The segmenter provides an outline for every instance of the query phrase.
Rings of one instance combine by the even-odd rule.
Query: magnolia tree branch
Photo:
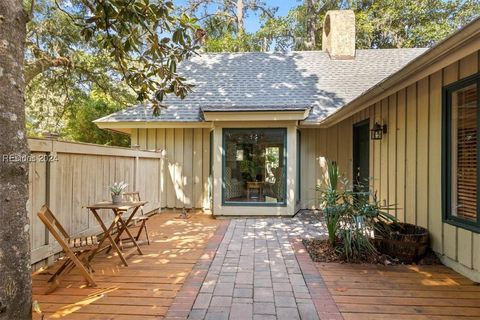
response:
[[[72,67],[72,60],[68,57],[58,57],[56,58],[44,56],[34,61],[25,63],[24,72],[25,85],[27,86],[35,77],[49,69],[57,67],[67,68]]]

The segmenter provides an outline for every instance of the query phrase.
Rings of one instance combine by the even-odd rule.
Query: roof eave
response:
[[[95,120],[94,122],[99,128],[125,132],[125,130],[136,129],[163,128],[212,128],[212,123],[203,121],[151,121],[103,121]]]
[[[203,112],[205,120],[214,122],[223,121],[280,121],[287,120],[300,121],[306,119],[310,111],[310,107],[306,109],[296,110],[272,110],[268,111],[264,110],[255,110],[249,111],[245,110],[241,111],[205,111]]]

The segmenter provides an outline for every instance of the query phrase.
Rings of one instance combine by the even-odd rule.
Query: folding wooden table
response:
[[[125,258],[136,251],[140,254],[144,255],[135,239],[129,231],[128,226],[130,222],[138,210],[148,202],[144,201],[136,201],[134,202],[125,202],[114,204],[111,202],[102,202],[87,206],[90,212],[94,215],[104,232],[104,236],[100,242],[97,249],[93,251],[89,258],[89,262],[99,250],[103,250],[102,245],[107,238],[111,243],[106,247],[112,247],[117,252],[119,257],[124,265],[129,266]],[[118,245],[118,244],[124,231],[127,234],[128,238],[133,244],[133,248],[127,252],[122,252]],[[114,218],[108,229],[97,211],[102,209],[111,210],[114,214]],[[113,239],[112,233],[117,223],[120,223],[121,227]],[[131,209],[133,209],[126,221],[123,217],[123,214],[126,214]]]

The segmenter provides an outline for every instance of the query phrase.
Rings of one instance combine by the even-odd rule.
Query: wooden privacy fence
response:
[[[129,184],[127,190],[140,192],[142,198],[149,202],[145,207],[145,213],[160,208],[162,191],[161,174],[164,158],[160,152],[141,151],[127,148],[109,147],[89,144],[66,142],[48,139],[28,139],[31,155],[25,159],[29,162],[29,200],[27,205],[30,221],[31,249],[31,262],[34,264],[45,259],[52,260],[55,254],[61,251],[59,246],[36,215],[43,204],[48,204],[69,234],[77,236],[100,232],[100,227],[95,219],[84,206],[97,202],[111,199],[108,187],[115,182],[124,181]],[[110,211],[101,212],[103,221],[110,222],[114,218]]]

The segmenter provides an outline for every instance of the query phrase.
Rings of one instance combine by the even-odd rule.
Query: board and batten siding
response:
[[[318,195],[315,190],[316,185],[325,185],[327,177],[326,170],[327,159],[338,162],[340,170],[346,178],[352,179],[353,145],[353,125],[365,119],[370,119],[370,128],[377,122],[387,124],[388,132],[381,141],[370,141],[370,171],[371,183],[383,204],[396,204],[397,208],[395,214],[398,219],[428,228],[431,236],[431,245],[434,251],[438,253],[444,263],[475,280],[480,282],[480,234],[442,222],[442,139],[442,87],[476,73],[480,72],[480,52],[474,52],[451,64],[427,75],[423,78],[403,88],[362,110],[350,117],[331,127],[322,129],[301,128],[301,203],[304,208],[319,207]]]
[[[161,208],[193,208],[210,209],[209,191],[210,179],[210,129],[202,128],[151,128],[147,129],[132,129],[131,138],[131,142],[132,146],[137,145],[143,150],[166,150],[164,165],[161,171],[161,190],[163,195],[161,201]]]

